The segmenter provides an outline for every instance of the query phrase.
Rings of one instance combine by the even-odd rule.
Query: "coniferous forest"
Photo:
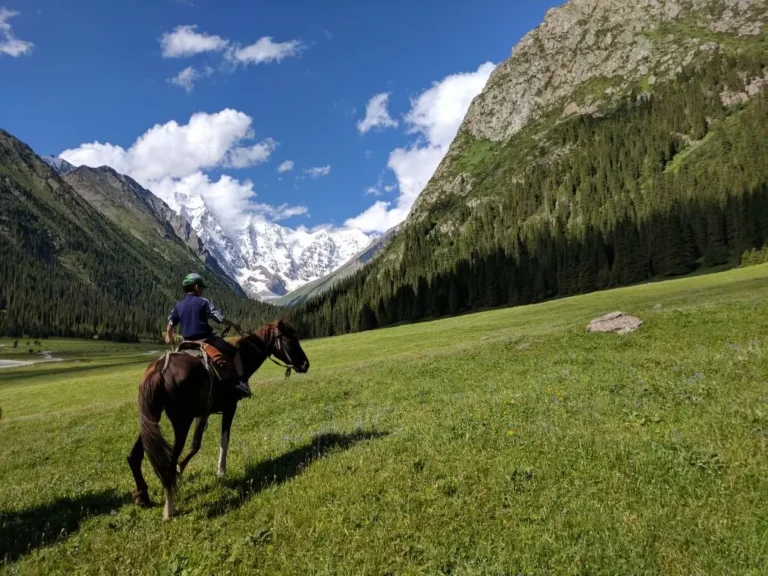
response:
[[[499,306],[511,306],[689,273],[699,268],[740,264],[742,257],[754,259],[768,238],[768,91],[764,88],[749,100],[727,109],[720,97],[726,91],[743,92],[752,80],[766,75],[765,53],[717,57],[704,64],[687,68],[679,77],[646,93],[635,90],[610,112],[600,117],[585,115],[558,122],[538,139],[523,133],[502,146],[474,141],[466,149],[475,183],[469,199],[446,197],[433,204],[421,219],[414,219],[389,248],[389,254],[336,286],[331,292],[302,304],[291,313],[302,334],[321,337]]]

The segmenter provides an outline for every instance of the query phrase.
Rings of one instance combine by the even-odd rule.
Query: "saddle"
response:
[[[218,350],[213,346],[202,341],[183,340],[175,349],[171,354],[185,354],[197,358],[201,360],[212,381],[218,380],[223,382],[229,380],[234,374],[234,365],[232,360]]]

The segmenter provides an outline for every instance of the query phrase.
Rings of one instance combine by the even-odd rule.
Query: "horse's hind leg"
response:
[[[129,465],[131,469],[136,485],[136,489],[133,494],[132,497],[134,503],[143,507],[147,507],[151,505],[148,493],[148,487],[142,474],[141,467],[144,454],[144,449],[140,436],[135,443],[127,459]]]
[[[176,471],[177,462],[180,455],[183,450],[192,420],[191,418],[186,418],[180,419],[178,418],[172,421],[174,432],[174,443],[172,451],[172,470]],[[168,520],[177,515],[178,513],[174,503],[174,488],[165,488],[165,493],[166,499],[163,516],[164,520]]]
[[[192,445],[190,450],[182,460],[178,467],[178,473],[182,474],[192,458],[198,453],[201,447],[203,437],[208,421],[207,417],[201,417],[196,420],[196,424],[193,436]]]

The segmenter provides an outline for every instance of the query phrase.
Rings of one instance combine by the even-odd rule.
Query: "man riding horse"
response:
[[[221,435],[217,474],[222,477],[226,475],[231,428],[238,402],[236,394],[215,385],[204,361],[197,355],[174,350],[151,362],[144,374],[139,388],[138,407],[140,432],[127,459],[136,484],[132,500],[142,506],[150,505],[148,486],[140,468],[146,453],[155,472],[162,482],[166,498],[163,519],[169,519],[177,513],[174,502],[176,480],[201,448],[204,431],[211,414],[221,414]],[[217,312],[210,302],[202,297],[203,282],[199,275],[191,274],[183,281],[187,296],[171,311],[166,337],[168,344],[172,341],[174,325],[181,324],[183,336],[187,339],[201,340],[234,358],[239,381],[238,395],[246,389],[250,397],[247,381],[268,358],[286,369],[286,377],[294,370],[299,373],[308,373],[310,363],[300,343],[296,330],[282,319],[261,326],[256,332],[242,331],[238,325]],[[215,335],[207,323],[210,318],[241,330],[241,335],[232,345]],[[159,424],[163,413],[167,415],[174,432],[173,446],[164,437]],[[179,462],[192,422],[196,422],[191,449]]]
[[[196,273],[190,273],[183,279],[182,286],[186,296],[175,305],[169,316],[165,340],[166,344],[172,344],[174,333],[174,327],[181,323],[181,333],[185,341],[191,341],[202,342],[211,346],[233,362],[237,377],[235,384],[235,390],[240,398],[248,397],[252,395],[247,379],[244,378],[242,362],[238,349],[216,334],[208,323],[209,318],[221,324],[234,327],[238,332],[242,332],[240,325],[221,314],[208,299],[203,298],[203,292],[206,286],[201,276]]]

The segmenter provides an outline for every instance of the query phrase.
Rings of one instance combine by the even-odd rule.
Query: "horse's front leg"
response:
[[[231,427],[236,409],[236,404],[231,407],[224,410],[222,414],[222,421],[220,445],[220,451],[217,469],[217,476],[221,478],[226,477],[227,459],[227,455],[229,446]]]
[[[178,474],[182,474],[192,458],[199,452],[202,443],[203,435],[207,427],[208,417],[201,417],[196,419],[195,429],[193,435],[192,445],[188,453],[182,460],[178,466]]]

